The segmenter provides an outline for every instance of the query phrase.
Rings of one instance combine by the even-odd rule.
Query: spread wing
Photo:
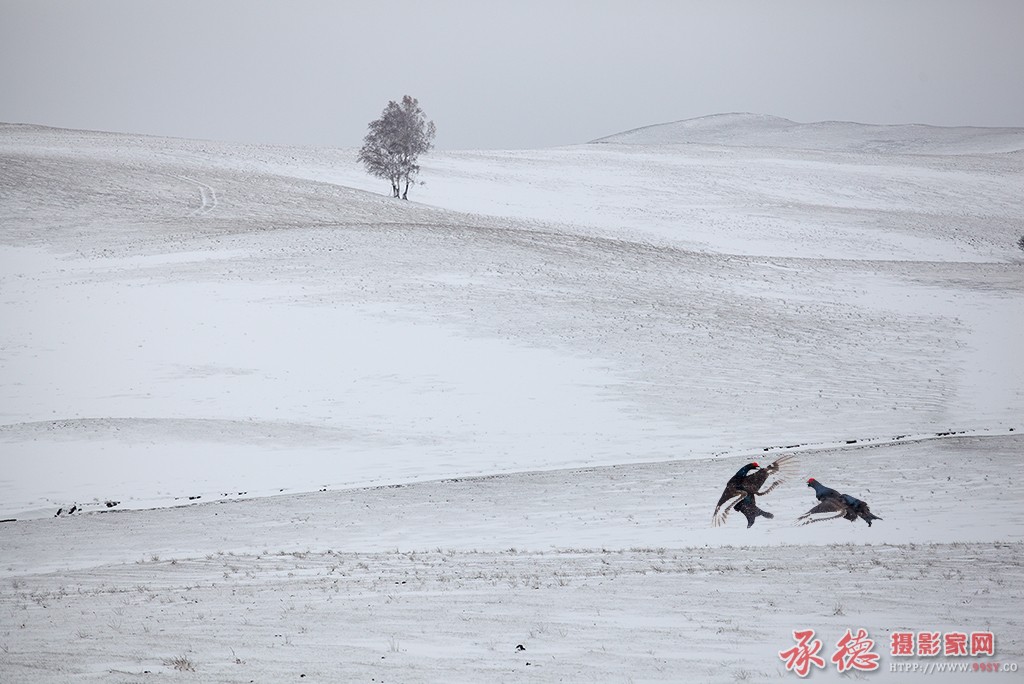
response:
[[[846,515],[848,508],[842,501],[831,498],[826,498],[806,513],[800,516],[797,520],[802,520],[804,524],[832,519]],[[811,518],[811,516],[827,514],[828,512],[837,514],[826,517]]]
[[[726,505],[717,507],[713,515],[712,524],[714,527],[718,527],[724,524],[730,512],[734,509],[735,505],[745,497],[745,493],[741,492],[733,496]]]
[[[826,499],[818,504],[800,517],[804,518],[815,514],[837,512],[845,512],[846,507],[836,500]]]
[[[767,466],[748,476],[745,482],[745,489],[758,495],[766,495],[784,482],[791,473],[795,454],[785,454]],[[761,490],[769,476],[774,476],[772,483],[767,489]]]
[[[730,483],[725,489],[715,508],[712,519],[712,526],[717,527],[722,525],[733,508],[747,493],[736,488]]]
[[[785,474],[793,467],[793,459],[795,459],[797,454],[789,453],[781,456],[764,469],[774,473],[780,473]]]

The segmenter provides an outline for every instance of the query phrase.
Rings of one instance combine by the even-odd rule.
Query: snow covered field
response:
[[[1024,513],[1016,502],[1024,424],[1024,254],[1015,244],[1024,231],[1024,131],[802,124],[766,117],[727,115],[632,131],[586,145],[536,151],[435,153],[409,203],[395,201],[356,165],[353,151],[255,146],[0,125],[0,515],[18,521],[0,525],[0,681],[774,681],[796,678],[778,656],[798,629],[815,628],[829,656],[846,628],[869,630],[883,671],[853,676],[882,681],[942,681],[943,674],[893,674],[891,664],[936,662],[888,655],[892,631],[992,631],[995,658],[940,658],[937,662],[1024,662]],[[710,528],[711,513],[726,480],[748,460],[770,461],[789,450],[798,454],[793,478],[760,502],[777,516],[747,530],[737,513],[724,528]],[[882,522],[792,525],[815,501],[803,482],[810,476],[867,500]],[[1019,672],[985,673],[990,680],[1024,680]],[[74,503],[83,513],[52,517]]]

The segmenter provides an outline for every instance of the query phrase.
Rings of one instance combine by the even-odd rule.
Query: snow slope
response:
[[[671,124],[607,138],[603,143],[541,150],[442,152],[423,160],[425,186],[414,189],[414,199],[436,206],[477,214],[549,224],[583,235],[677,247],[687,250],[752,256],[853,260],[1005,262],[1020,258],[1016,243],[1024,229],[1019,202],[1024,136],[1020,129],[985,129],[818,124],[787,127],[789,138],[770,144],[762,139],[778,126],[763,124],[763,117],[724,116],[681,123],[715,133],[681,146],[682,137]],[[295,152],[292,156],[263,154],[260,163],[248,156],[244,166],[380,192],[380,184],[354,165],[352,152]],[[879,140],[878,150],[857,140]]]
[[[822,125],[798,138],[789,121],[729,117],[688,125],[707,137],[680,146],[673,130],[630,131],[623,140],[553,150],[439,153],[427,159],[413,202],[394,202],[355,165],[353,151],[250,146],[5,125],[0,131],[0,454],[0,518],[19,518],[0,528],[0,681],[136,681],[146,673],[194,681],[506,680],[761,680],[788,677],[776,652],[791,645],[791,630],[812,626],[834,643],[846,627],[870,629],[889,667],[887,634],[896,629],[992,629],[1002,657],[1022,663],[1021,513],[1005,501],[1020,465],[1024,364],[1016,350],[1024,318],[1019,191],[1024,163],[1012,149],[1021,132],[900,128],[898,144],[873,147],[853,141],[845,125]],[[777,519],[711,529],[710,513],[726,479],[747,460],[772,460],[781,446],[800,454],[790,482],[762,501]],[[791,521],[813,505],[808,476],[867,499],[884,520],[871,527],[841,521],[796,528]],[[50,517],[73,502],[86,514]],[[757,623],[746,603],[761,596]]]
[[[709,116],[643,127],[604,137],[594,141],[598,143],[623,143],[639,145],[694,144],[847,152],[896,154],[959,155],[1019,152],[1024,150],[1024,130],[1013,128],[944,127],[915,124],[901,125],[875,125],[836,121],[805,123],[797,123],[780,117],[743,113],[734,113]]]

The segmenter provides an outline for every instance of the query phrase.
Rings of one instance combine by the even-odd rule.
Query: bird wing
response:
[[[761,487],[772,472],[769,470],[770,466],[764,468],[760,468],[749,474],[745,477],[742,484],[742,488],[749,493],[757,494]]]
[[[795,454],[784,454],[767,466],[750,475],[745,482],[745,489],[754,494],[763,496],[785,482],[790,472]],[[765,490],[760,489],[768,478],[774,475],[773,483]]]
[[[793,466],[793,460],[796,456],[796,454],[790,453],[781,456],[768,466],[765,469],[772,473],[778,473],[781,471],[786,471]]]
[[[804,514],[798,517],[798,520],[802,520],[803,524],[807,524],[835,518],[847,516],[850,511],[849,507],[840,499],[831,497],[820,501],[817,505]],[[826,513],[835,513],[835,515],[824,517]],[[823,517],[810,517],[816,515],[822,515]]]
[[[746,492],[740,491],[727,487],[714,511],[712,521],[712,526],[717,527],[723,525],[730,512],[734,509],[735,504],[739,502],[742,498],[746,496]]]
[[[805,518],[815,514],[837,512],[845,512],[846,508],[838,501],[830,499],[826,499],[818,504],[800,517]]]
[[[734,497],[743,493],[742,489],[736,481],[736,478],[732,478],[726,485],[720,498],[716,506],[716,511],[728,500],[734,498]]]

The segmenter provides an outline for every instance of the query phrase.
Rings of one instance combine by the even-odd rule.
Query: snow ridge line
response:
[[[500,470],[492,472],[456,474],[420,480],[382,481],[338,487],[331,491],[392,489],[432,483],[454,483],[492,480],[518,475],[535,475],[562,472],[581,472],[635,466],[639,467],[686,461],[715,460],[726,458],[751,457],[771,451],[811,451],[861,448],[867,446],[878,446],[975,436],[980,437],[1016,436],[1024,434],[1015,427],[1004,429],[951,430],[942,432],[898,435],[890,438],[874,437],[827,442],[772,446],[751,450],[715,453],[710,455],[685,458],[676,457],[643,461],[634,461],[589,465],[561,465],[554,467],[517,470]],[[290,493],[304,493],[297,490],[279,490]]]
[[[892,437],[876,437],[849,439],[833,442],[803,443],[791,445],[775,445],[752,451],[730,452],[722,452],[713,454],[712,458],[735,457],[777,451],[808,451],[828,449],[834,449],[857,448],[863,446],[876,446],[918,442],[933,440],[972,436],[978,437],[993,436],[1007,436],[1018,432],[1017,428],[1011,427],[1003,430],[984,429],[968,430],[949,430],[932,433],[906,434],[896,435]]]
[[[199,208],[192,212],[192,216],[199,216],[207,214],[218,206],[218,200],[215,190],[209,185],[189,177],[178,175],[174,177],[195,185],[199,188],[201,204]]]
[[[994,437],[1017,436],[1023,434],[1016,427],[1002,429],[953,430],[930,433],[896,435],[890,438],[876,437],[827,442],[772,446],[754,450],[716,453],[709,457],[685,458],[671,458],[646,461],[591,465],[567,465],[558,467],[476,473],[454,474],[434,478],[390,481],[380,481],[330,487],[331,491],[385,490],[420,485],[488,481],[519,475],[538,475],[548,473],[597,471],[631,466],[638,467],[685,461],[744,457],[749,460],[760,454],[775,451],[803,451],[840,450],[966,437]],[[134,510],[154,510],[205,503],[221,503],[248,499],[272,497],[281,494],[311,494],[315,490],[284,488],[259,491],[211,491],[190,495],[173,496],[173,502],[165,500],[157,504],[150,503],[121,505],[121,501],[109,502],[100,499],[75,505],[84,512],[120,512]],[[0,523],[16,522],[17,518],[0,519]],[[328,486],[319,488],[320,492],[328,491]]]

